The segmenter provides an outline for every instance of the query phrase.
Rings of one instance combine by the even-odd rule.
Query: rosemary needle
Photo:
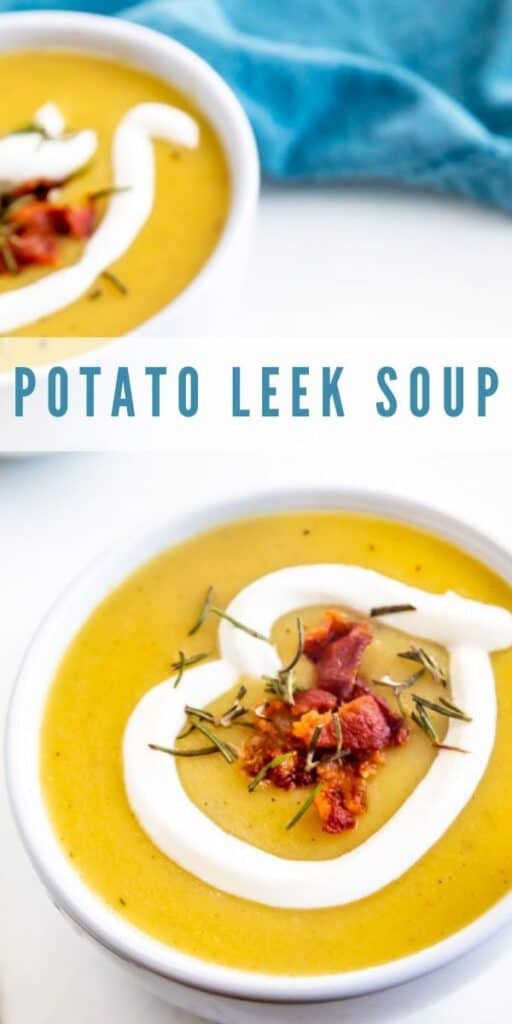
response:
[[[415,606],[408,603],[398,604],[384,606],[379,606],[373,607],[370,611],[370,617],[374,618],[380,616],[405,612],[415,611],[417,610]]]
[[[310,808],[323,786],[322,781],[315,786],[299,809],[286,826],[286,830],[289,830],[294,827],[307,811]]]
[[[213,743],[224,758],[229,764],[233,764],[237,759],[237,754],[233,747],[223,741],[218,737],[201,721],[198,720],[194,722],[196,728],[201,732]]]
[[[249,792],[253,792],[257,787],[265,778],[272,769],[291,757],[295,757],[295,751],[290,751],[276,756],[260,769],[260,770],[250,783],[248,787]]]
[[[208,588],[205,599],[198,615],[193,625],[188,632],[188,636],[192,636],[201,628],[209,613],[211,600],[213,596],[213,587],[211,584]]]
[[[108,281],[123,295],[128,295],[128,288],[120,278],[110,270],[104,270],[101,275],[104,278]]]
[[[189,749],[179,749],[167,747],[151,743],[147,746],[152,750],[159,751],[173,756],[184,757],[191,757],[202,756],[210,754],[218,753],[219,751],[217,746],[213,746]]]

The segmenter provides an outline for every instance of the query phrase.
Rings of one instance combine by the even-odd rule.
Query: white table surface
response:
[[[388,187],[376,189],[369,186],[323,187],[312,189],[264,186],[242,310],[233,327],[233,335],[318,337],[449,338],[509,337],[511,332],[510,299],[510,253],[512,226],[510,215],[462,200]]]
[[[2,612],[0,616],[1,708],[5,705],[10,684],[24,648],[42,614],[70,578],[100,550],[174,512],[181,513],[196,504],[259,488],[301,483],[305,472],[300,457],[287,457],[285,466],[278,454],[262,456],[260,460],[217,456],[190,459],[139,455],[82,455],[39,457],[0,462],[0,551]],[[9,817],[4,789],[0,795],[1,870],[0,895],[1,1024],[177,1024],[194,1024],[189,1016],[165,1006],[138,988],[87,941],[78,937],[51,905],[23,853]],[[356,455],[344,456],[334,476],[330,457],[319,461],[312,478],[321,485],[340,481],[366,487],[370,478],[378,489],[392,484],[398,494],[413,495],[464,515],[509,545],[512,541],[507,482],[509,461],[495,455],[475,466],[473,457],[423,459],[420,463],[362,460]],[[390,1020],[411,1024],[452,1024],[455,1019],[471,1024],[501,1023],[510,985],[512,933],[505,933],[455,966],[401,990],[380,995],[342,1019],[350,1024],[368,1024]]]

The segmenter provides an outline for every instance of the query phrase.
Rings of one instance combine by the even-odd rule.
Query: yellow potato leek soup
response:
[[[0,333],[8,336],[117,337],[144,323],[178,296],[205,264],[219,240],[227,216],[230,188],[227,161],[215,132],[191,99],[161,80],[128,65],[81,53],[26,51],[0,55]],[[35,341],[25,343],[23,358],[34,365],[46,361],[45,350]],[[11,345],[0,346],[0,370],[10,368],[14,358]]]
[[[68,858],[85,883],[117,913],[155,939],[207,961],[267,973],[314,975],[363,968],[401,958],[442,940],[478,917],[509,891],[512,872],[512,794],[505,782],[512,770],[512,651],[509,646],[512,594],[508,585],[483,564],[444,540],[403,524],[356,514],[310,511],[251,518],[212,529],[163,552],[111,593],[84,624],[62,660],[50,692],[41,732],[41,781],[50,819]],[[400,842],[399,817],[415,812],[419,824]],[[202,842],[189,824],[199,820],[219,844]]]

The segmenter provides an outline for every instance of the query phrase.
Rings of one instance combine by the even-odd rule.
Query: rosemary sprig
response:
[[[446,717],[462,721],[469,722],[472,720],[465,712],[452,703],[441,698],[439,703],[431,701],[424,697],[417,694],[412,694],[412,698],[416,706],[420,706],[424,708]]]
[[[472,718],[465,713],[465,712],[452,702],[441,696],[438,702],[458,715],[465,721],[472,721]]]
[[[421,679],[425,673],[425,669],[421,668],[401,682],[397,682],[387,675],[379,679],[373,679],[374,684],[389,687],[392,691],[397,702],[400,713],[403,718],[407,717],[402,698],[403,692],[408,689]]]
[[[298,616],[296,620],[297,632],[297,646],[296,651],[291,660],[287,665],[282,667],[279,674],[281,675],[287,674],[293,671],[302,656],[304,648],[304,631],[303,624],[300,618]]]
[[[327,764],[332,763],[350,756],[351,751],[348,749],[343,749],[343,733],[340,719],[338,714],[334,713],[332,718],[333,726],[336,738],[336,749],[334,753],[326,758],[325,758],[323,763]]]
[[[270,771],[291,757],[296,757],[296,751],[289,751],[276,756],[260,769],[260,770],[252,780],[248,786],[248,791],[252,793],[265,778]]]
[[[210,612],[225,620],[235,627],[245,632],[249,635],[264,642],[271,644],[273,642],[267,637],[236,619],[224,610],[215,605],[212,601],[214,590],[212,585],[209,585],[206,596],[198,616],[188,633],[189,637],[193,635],[201,628]]]
[[[227,621],[235,627],[243,631],[249,635],[266,643],[271,644],[272,642],[269,638],[250,627],[242,623],[233,617],[224,610],[215,605],[211,604],[210,607],[210,612]]]
[[[109,282],[124,296],[128,294],[128,288],[120,278],[110,270],[105,270],[100,274],[104,278]]]
[[[190,667],[204,660],[210,656],[210,652],[202,652],[194,655],[184,657],[184,667]],[[181,658],[179,661],[171,663],[171,669],[175,671],[181,668],[182,663]],[[184,652],[180,652],[181,655]]]
[[[323,783],[321,781],[313,788],[304,802],[286,826],[286,830],[289,830],[295,826],[308,810],[323,787]]]
[[[316,750],[319,738],[323,727],[321,724],[317,724],[314,729],[308,745],[305,764],[306,771],[310,771],[319,763],[315,758]]]
[[[386,606],[379,606],[373,607],[370,611],[370,617],[377,617],[385,615],[405,612],[416,611],[417,609],[415,606],[409,603],[405,603],[401,604],[394,604]]]
[[[123,193],[131,190],[131,186],[108,186],[89,193],[88,198],[91,201],[98,201],[116,194]]]
[[[201,720],[195,720],[194,722],[195,728],[202,732],[211,743],[215,745],[219,752],[229,764],[234,764],[238,757],[237,753],[231,745],[222,740],[214,733]]]
[[[246,686],[241,685],[233,703],[227,710],[217,717],[211,712],[206,709],[185,705],[185,711],[189,719],[193,718],[197,718],[217,727],[222,727],[227,728],[235,724],[241,726],[251,728],[255,727],[251,724],[238,721],[241,717],[248,713],[249,709],[242,707],[242,701],[247,692]],[[193,720],[184,731],[178,735],[177,739],[182,739],[189,735],[194,730],[195,726]]]
[[[298,687],[296,683],[292,671],[283,676],[280,673],[275,677],[263,675],[262,678],[265,682],[265,692],[272,694],[285,703],[292,705],[294,702],[294,696],[297,691]]]
[[[192,716],[201,720],[208,722],[213,725],[217,724],[215,717],[213,714],[205,709],[198,708],[189,705],[185,705],[185,710],[186,714],[190,717]]]
[[[435,746],[437,749],[467,754],[470,752],[468,750],[459,746],[441,743],[436,743]]]
[[[417,705],[415,711],[412,711],[411,718],[436,746],[439,742],[438,737],[432,722],[426,710],[421,705]]]
[[[248,713],[248,709],[244,708],[242,704],[243,698],[247,695],[247,690],[245,686],[241,685],[231,706],[226,711],[222,713],[218,720],[218,725],[222,727],[229,727],[240,717]]]
[[[204,623],[209,613],[211,601],[213,596],[213,587],[211,584],[208,588],[205,599],[201,608],[198,616],[193,625],[188,632],[188,636],[193,636],[201,627]]]
[[[421,664],[426,671],[433,677],[436,682],[446,686],[448,681],[444,673],[433,657],[424,648],[413,645],[408,651],[400,652],[397,656],[403,659],[414,661]]]
[[[151,750],[159,751],[173,756],[182,757],[193,757],[219,753],[218,747],[213,745],[208,747],[204,747],[191,749],[177,749],[175,748],[162,746],[157,744],[149,743],[148,746]]]
[[[186,657],[182,649],[179,652],[179,661],[177,664],[177,670],[174,683],[174,688],[177,688],[183,676],[186,666]]]
[[[289,663],[281,668],[276,677],[266,676],[262,676],[266,683],[265,691],[272,693],[284,702],[290,705],[294,703],[294,695],[298,688],[294,676],[294,669],[302,656],[304,648],[304,631],[302,621],[298,617],[296,621],[297,627],[297,647],[294,655]]]

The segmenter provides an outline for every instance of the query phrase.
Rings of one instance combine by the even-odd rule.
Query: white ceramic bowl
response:
[[[206,507],[184,519],[175,519],[134,542],[98,559],[70,585],[48,614],[27,652],[12,696],[6,736],[6,771],[12,808],[27,851],[52,900],[78,926],[135,973],[142,982],[169,1001],[218,1022],[310,1022],[313,1013],[316,1021],[337,1021],[354,999],[415,979],[460,957],[512,919],[512,894],[504,898],[475,922],[442,942],[405,958],[367,969],[313,977],[274,976],[241,971],[203,962],[157,942],[114,913],[83,883],[65,855],[47,817],[39,779],[39,733],[43,711],[56,668],[69,643],[99,602],[133,570],[167,547],[216,524],[254,514],[295,509],[337,508],[384,516],[422,527],[462,546],[508,580],[512,579],[512,555],[465,523],[423,506],[388,495],[347,490],[321,491],[306,489],[300,492],[259,495],[213,508]]]
[[[191,96],[216,130],[227,158],[231,177],[231,200],[227,221],[220,239],[210,258],[185,290],[160,312],[128,335],[111,341],[106,347],[96,350],[95,361],[101,363],[121,353],[123,363],[142,339],[166,339],[219,334],[236,305],[241,290],[251,232],[257,207],[259,187],[259,161],[253,133],[247,118],[232,90],[207,63],[186,47],[160,33],[119,19],[75,12],[31,12],[0,14],[0,53],[18,50],[73,49],[121,60],[154,74]],[[10,414],[12,373],[0,373],[0,426]],[[44,376],[46,368],[42,367],[35,372]]]

